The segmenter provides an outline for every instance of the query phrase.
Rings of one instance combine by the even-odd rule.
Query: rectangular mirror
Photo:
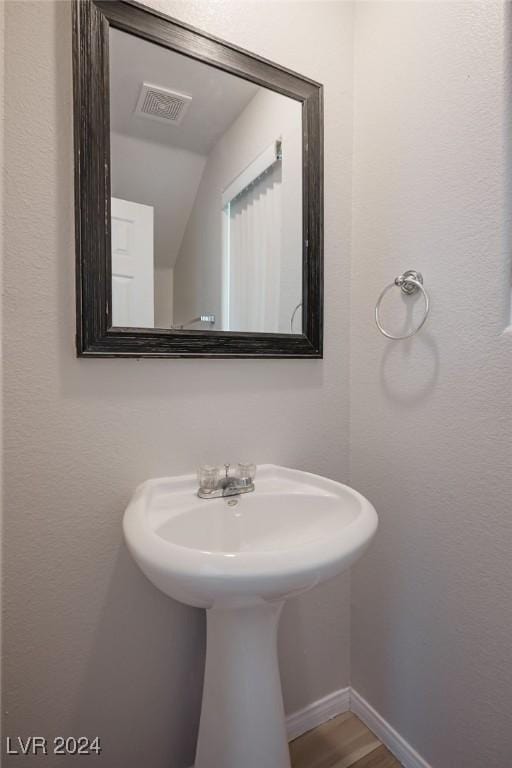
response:
[[[159,14],[127,2],[77,0],[74,10],[74,41],[78,323],[78,354],[90,356],[175,356],[322,357],[322,109],[320,85]]]
[[[112,276],[112,326],[234,331],[261,333],[301,333],[302,271],[302,107],[298,101],[120,30],[109,30]]]

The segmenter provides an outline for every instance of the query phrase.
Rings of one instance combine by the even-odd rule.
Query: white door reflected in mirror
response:
[[[301,312],[296,311],[302,300],[302,106],[301,102],[111,27],[110,32],[110,79],[112,230],[112,324],[116,326],[273,333],[302,333]]]
[[[116,198],[111,198],[112,262],[112,317],[114,326],[129,327],[154,327],[154,278],[153,255],[153,223],[154,213],[152,207]]]

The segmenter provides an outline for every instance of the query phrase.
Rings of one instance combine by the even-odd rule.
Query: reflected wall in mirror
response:
[[[77,286],[77,349],[79,356],[168,357],[322,357],[323,327],[323,228],[322,85],[135,2],[116,0],[75,0],[73,7],[73,40]]]
[[[112,322],[114,326],[275,333],[302,333],[302,107],[299,101],[114,28],[110,30],[111,231],[112,235]]]

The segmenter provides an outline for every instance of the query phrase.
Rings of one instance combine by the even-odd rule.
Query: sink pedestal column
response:
[[[277,655],[277,626],[283,603],[263,603],[237,608],[215,607],[207,610],[207,644],[204,686],[195,768],[290,768],[290,764]]]

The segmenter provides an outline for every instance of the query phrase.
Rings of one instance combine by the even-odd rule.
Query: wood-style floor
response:
[[[307,733],[294,740],[290,745],[292,768],[400,768],[400,764],[367,727],[353,713],[347,712]]]

